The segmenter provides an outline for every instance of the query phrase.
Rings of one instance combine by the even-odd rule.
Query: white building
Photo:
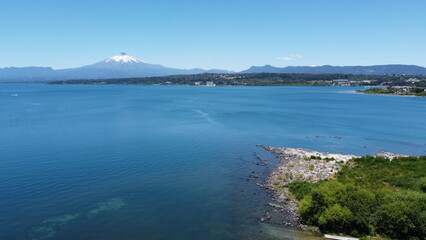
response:
[[[350,82],[346,79],[337,79],[332,81],[334,87],[335,86],[350,86]]]
[[[417,83],[421,81],[422,80],[420,80],[416,78],[411,78],[407,80],[406,81],[406,82],[415,83]]]

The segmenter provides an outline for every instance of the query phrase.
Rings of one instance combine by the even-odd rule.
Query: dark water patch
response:
[[[81,222],[88,218],[92,218],[99,214],[101,214],[112,211],[119,211],[122,207],[127,206],[123,199],[119,198],[114,198],[98,203],[96,207],[92,209],[87,212],[76,213],[72,214],[66,214],[54,217],[49,218],[43,221],[38,225],[31,230],[27,239],[36,240],[53,239],[57,239],[57,234],[61,232],[69,223],[79,221]]]

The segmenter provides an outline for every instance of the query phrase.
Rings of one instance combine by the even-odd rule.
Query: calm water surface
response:
[[[141,240],[230,239],[312,239],[291,229],[257,222],[269,200],[266,193],[258,188],[249,176],[253,170],[259,175],[269,170],[255,164],[254,153],[274,159],[268,154],[255,144],[310,148],[321,151],[361,154],[372,154],[379,151],[387,151],[417,155],[426,154],[426,98],[367,95],[349,93],[356,88],[300,87],[205,87],[169,86],[66,86],[19,84],[2,84],[0,88],[0,239],[10,240],[41,239]]]

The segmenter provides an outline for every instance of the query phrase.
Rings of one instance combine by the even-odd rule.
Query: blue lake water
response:
[[[368,95],[350,93],[357,88],[309,87],[199,87],[177,86],[98,86],[18,84],[1,84],[0,89],[0,239],[10,240],[75,239],[108,240],[123,239],[128,240],[221,239],[305,239],[309,237],[291,229],[257,222],[269,200],[266,192],[260,189],[249,176],[253,172],[266,174],[268,170],[256,164],[254,153],[274,159],[255,144],[309,148],[321,151],[366,154],[385,151],[416,155],[426,155],[426,98]]]

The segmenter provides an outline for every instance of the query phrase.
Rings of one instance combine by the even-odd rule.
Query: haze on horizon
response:
[[[182,1],[131,1],[121,2],[105,0],[84,1],[78,0],[66,2],[49,0],[36,1],[24,0],[2,0],[0,4],[0,25],[3,35],[0,46],[0,67],[48,66],[56,69],[75,67],[94,63],[123,51],[128,53],[146,62],[179,68],[225,69],[239,71],[254,66],[259,66],[268,64],[279,67],[294,65],[357,65],[410,64],[426,66],[425,28],[426,18],[423,12],[426,7],[426,0],[375,0],[371,1],[307,0],[294,1],[286,0],[248,1],[237,0],[229,1],[222,0],[205,2],[192,0]]]

